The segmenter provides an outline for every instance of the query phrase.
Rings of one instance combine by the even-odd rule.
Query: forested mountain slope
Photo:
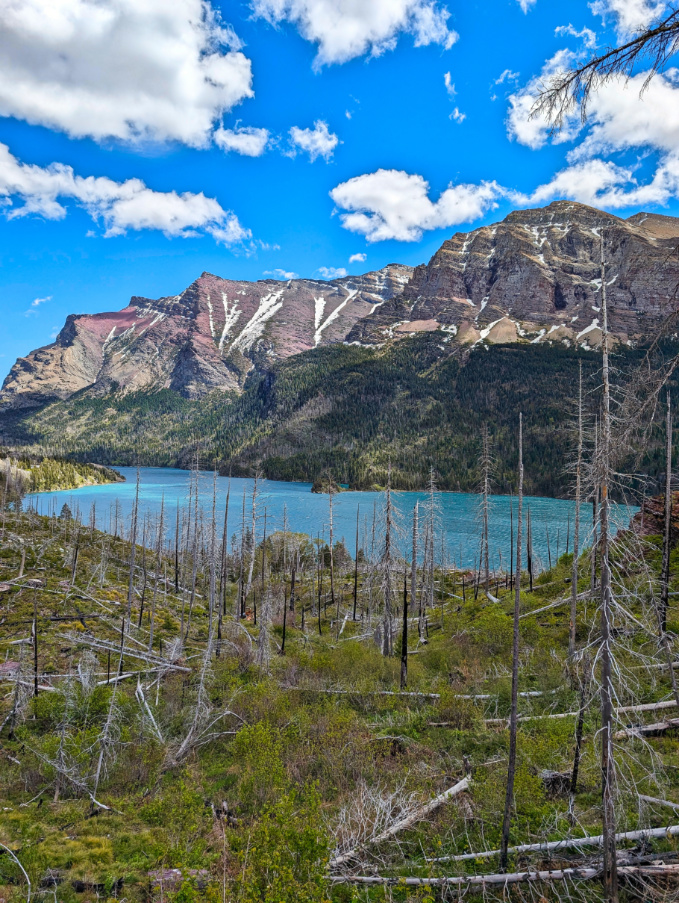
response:
[[[109,464],[191,465],[198,450],[201,466],[218,466],[225,473],[248,476],[260,468],[269,479],[313,481],[327,469],[337,481],[362,489],[385,484],[388,465],[392,465],[392,484],[398,488],[425,488],[433,466],[440,489],[476,490],[481,430],[487,425],[496,462],[494,485],[499,492],[514,487],[518,412],[524,412],[527,492],[545,495],[566,495],[571,487],[566,465],[572,454],[578,370],[582,362],[587,420],[592,425],[599,404],[600,355],[559,345],[448,346],[441,347],[435,335],[425,334],[378,349],[339,345],[292,357],[250,383],[239,398],[215,393],[195,402],[170,391],[101,397],[82,396],[53,405],[15,425],[14,430],[23,444],[46,444],[62,454]],[[624,387],[629,372],[643,359],[644,350],[620,347],[614,358],[617,382]],[[663,472],[659,447],[651,435],[644,452],[644,469],[655,478]],[[675,345],[667,345],[666,357],[676,353]]]

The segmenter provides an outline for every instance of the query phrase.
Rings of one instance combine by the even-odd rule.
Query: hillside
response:
[[[434,335],[425,334],[378,349],[339,345],[288,358],[257,379],[252,378],[241,396],[234,398],[215,393],[195,402],[170,391],[94,397],[84,394],[26,417],[14,427],[23,445],[44,444],[80,461],[96,460],[109,465],[129,465],[192,466],[197,448],[202,467],[219,466],[224,474],[252,475],[258,467],[269,478],[313,482],[328,469],[336,480],[364,490],[385,484],[389,462],[395,488],[425,488],[433,466],[440,489],[473,491],[478,487],[480,438],[483,425],[488,427],[495,458],[494,488],[501,493],[515,490],[516,426],[519,409],[525,414],[527,491],[539,495],[566,496],[573,489],[564,463],[573,456],[572,432],[579,366],[582,361],[586,396],[586,415],[591,422],[597,410],[601,358],[595,353],[558,345],[491,345],[470,350],[459,346],[441,346]],[[662,476],[662,443],[652,434],[644,445],[641,463],[653,481]],[[622,386],[645,352],[621,346],[614,357],[617,383]],[[678,350],[670,343],[664,351],[669,357]]]
[[[27,877],[38,897],[71,901],[107,899],[264,903],[382,901],[387,878],[394,900],[433,899],[398,885],[400,881],[444,883],[449,875],[465,885],[468,900],[488,900],[493,884],[475,890],[473,875],[496,873],[507,765],[513,601],[506,574],[496,576],[488,597],[469,572],[417,567],[408,629],[406,686],[402,684],[400,594],[394,628],[394,655],[382,655],[384,565],[361,554],[358,566],[335,546],[335,605],[330,582],[329,551],[300,536],[276,534],[250,548],[237,537],[208,569],[211,526],[194,539],[190,517],[177,559],[171,545],[147,550],[82,526],[66,516],[49,518],[3,511],[0,579],[4,616],[0,619],[1,679],[6,690],[0,703],[0,893],[13,903],[25,897]],[[521,593],[518,754],[510,844],[537,844],[532,852],[510,853],[510,870],[584,868],[577,881],[578,900],[599,900],[600,850],[572,840],[601,834],[598,693],[581,660],[567,661],[570,556],[565,556],[530,589],[525,573]],[[618,845],[621,880],[644,898],[673,880],[678,842],[666,828],[678,821],[676,708],[654,630],[661,538],[628,535],[617,544],[612,560],[619,607],[615,614],[617,813],[618,830],[646,832]],[[595,606],[590,600],[590,556],[584,551],[579,566],[578,649],[599,644]],[[512,895],[512,899],[555,899],[552,876]],[[244,603],[239,582],[242,557],[255,565]],[[671,603],[669,630],[677,632],[676,602]],[[578,778],[571,794],[575,749],[579,749]],[[539,845],[561,840],[568,845],[552,852]],[[406,562],[392,561],[397,586]],[[575,731],[582,699],[582,744]]]

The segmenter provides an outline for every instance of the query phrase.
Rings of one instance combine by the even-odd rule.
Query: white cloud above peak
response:
[[[602,86],[592,97],[589,109],[590,130],[583,142],[569,154],[571,159],[581,159],[603,151],[607,152],[646,147],[665,152],[675,152],[679,147],[679,70],[672,69],[663,74],[658,74],[646,85],[648,73],[639,73],[628,81],[617,79]]]
[[[349,257],[349,264],[356,263],[361,263],[365,262],[367,258],[367,254],[361,252],[354,254]]]
[[[448,27],[449,11],[435,0],[346,0],[251,0],[254,14],[274,24],[289,22],[295,25],[305,39],[318,45],[315,68],[328,64],[341,63],[366,54],[377,56],[394,47],[401,33],[412,34],[416,46],[439,44],[448,50],[458,38],[457,33]]]
[[[347,275],[347,270],[342,267],[339,268],[322,266],[318,268],[317,273],[325,280],[331,280],[346,277]]]
[[[321,120],[316,120],[313,129],[308,128],[304,129],[294,126],[288,131],[292,148],[292,156],[299,150],[308,153],[312,162],[321,157],[328,162],[340,140],[337,135],[329,131],[327,123]]]
[[[52,296],[37,297],[32,301],[30,306],[25,312],[25,317],[33,316],[38,314],[38,308],[43,304],[48,302],[52,300]]]
[[[392,239],[403,241],[418,241],[424,231],[473,221],[495,206],[503,190],[494,182],[483,182],[477,185],[472,184],[450,185],[435,202],[429,199],[429,184],[422,176],[401,171],[381,169],[375,172],[358,176],[340,184],[329,193],[341,212],[340,217],[344,228],[365,236],[369,243]]]
[[[0,113],[66,132],[69,136],[130,141],[177,141],[196,148],[209,144],[213,127],[223,114],[244,99],[253,96],[251,63],[241,50],[235,32],[223,25],[207,0],[11,0],[0,0]]]
[[[242,155],[253,157],[260,157],[266,150],[270,141],[270,133],[266,128],[244,127],[238,127],[234,129],[219,128],[214,134],[214,140],[217,146],[226,152],[235,152]]]
[[[23,163],[13,156],[6,145],[0,143],[0,207],[7,218],[12,219],[33,214],[52,220],[62,220],[68,213],[62,201],[71,200],[90,215],[93,220],[104,223],[106,237],[121,235],[130,230],[159,230],[169,237],[209,234],[218,242],[229,245],[249,239],[252,233],[242,226],[234,214],[223,209],[217,201],[200,194],[154,191],[137,178],[119,182],[105,177],[83,177],[75,174],[71,167],[57,162],[46,167]]]
[[[299,278],[299,275],[293,271],[287,271],[282,268],[277,268],[273,270],[264,272],[264,276],[271,276],[277,280],[288,281]]]

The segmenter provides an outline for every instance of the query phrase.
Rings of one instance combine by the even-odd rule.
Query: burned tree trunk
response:
[[[581,489],[581,477],[583,442],[582,402],[582,364],[580,361],[579,374],[578,415],[578,446],[576,466],[575,512],[572,570],[571,575],[571,595],[569,637],[569,658],[572,659],[575,653],[578,580],[579,535],[580,517]]]
[[[608,328],[605,273],[604,240],[602,231],[601,246],[601,301],[603,325],[602,336],[603,391],[600,463],[601,506],[600,519],[601,601],[601,736],[602,741],[601,760],[603,819],[603,884],[606,903],[618,903],[618,886],[616,852],[616,822],[614,801],[615,779],[615,765],[613,751],[613,725],[611,627],[612,592],[609,554],[610,530],[609,489],[611,453],[611,433]]]
[[[358,567],[359,545],[359,521],[360,505],[357,506],[356,529],[355,560],[354,565],[353,605],[352,621],[356,622],[357,610],[358,586]]]
[[[660,609],[661,621],[661,633],[665,634],[667,627],[667,615],[669,596],[670,560],[671,538],[672,494],[671,488],[672,468],[672,417],[669,390],[667,396],[666,431],[666,466],[664,512],[664,527]]]
[[[403,601],[403,617],[401,658],[400,685],[401,690],[405,689],[407,685],[407,677],[408,663],[407,659],[408,653],[408,602],[407,579],[407,569],[404,568]]]
[[[508,852],[515,780],[518,713],[519,642],[520,589],[522,533],[523,473],[523,445],[522,414],[519,414],[519,456],[518,505],[516,554],[516,577],[514,603],[511,706],[510,725],[510,742],[505,802],[502,830],[500,860],[500,872],[506,872],[508,867]]]

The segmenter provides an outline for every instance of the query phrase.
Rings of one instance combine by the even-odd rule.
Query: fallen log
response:
[[[639,799],[643,801],[665,806],[673,809],[679,812],[679,804],[670,801],[639,794]]]
[[[619,707],[615,709],[615,714],[635,713],[649,711],[654,711],[674,708],[678,705],[674,699],[660,702],[641,704],[630,706]],[[526,721],[544,719],[554,719],[570,717],[579,715],[579,711],[572,711],[563,713],[548,713],[536,715],[518,715],[518,721]],[[489,724],[494,724],[509,723],[509,718],[493,718],[491,719],[484,719],[484,723]],[[626,736],[626,731],[621,731],[617,733],[621,736]]]
[[[469,788],[470,782],[469,777],[465,777],[452,787],[440,794],[429,802],[406,817],[396,822],[384,831],[368,841],[368,845],[376,845],[392,837],[422,820],[446,802]],[[358,846],[336,857],[329,862],[329,868],[336,868],[355,858],[362,846]]]
[[[615,732],[614,739],[623,739],[631,737],[641,737],[660,733],[673,728],[679,728],[679,719],[667,719],[667,720],[646,725],[637,725]]]
[[[603,835],[596,835],[577,838],[569,838],[558,841],[518,845],[508,849],[508,854],[516,854],[530,852],[552,852],[569,849],[575,849],[588,846],[601,846],[603,842]],[[652,838],[661,838],[679,835],[679,825],[660,828],[639,830],[616,834],[616,843],[633,840],[644,840]],[[495,850],[441,857],[425,860],[429,862],[464,861],[482,858],[489,858],[500,854],[500,850]]]
[[[641,704],[632,706],[620,707],[615,710],[616,714],[642,712],[647,711],[653,711],[667,709],[676,707],[678,703],[674,700],[661,701],[663,702]]]
[[[68,640],[76,644],[86,645],[91,648],[109,652],[119,652],[120,645],[104,639],[95,639],[82,635],[74,635],[57,633],[57,637]],[[190,673],[191,669],[160,658],[158,656],[147,653],[143,654],[133,651],[126,647],[125,652],[125,657],[131,657],[161,668],[183,672]],[[130,639],[127,634],[125,640]]]
[[[603,873],[603,867],[574,868],[467,876],[444,877],[436,878],[365,876],[330,876],[327,880],[334,884],[357,884],[368,885],[429,887],[474,886],[499,886],[528,882],[535,883],[570,880],[575,881],[596,879]],[[618,875],[633,877],[670,877],[679,878],[679,864],[668,864],[660,863],[656,865],[630,866],[618,866]]]

